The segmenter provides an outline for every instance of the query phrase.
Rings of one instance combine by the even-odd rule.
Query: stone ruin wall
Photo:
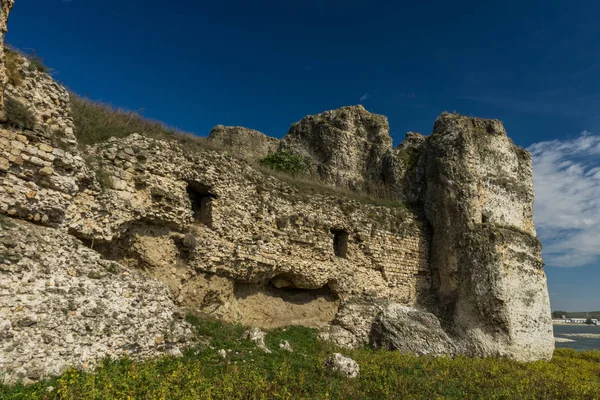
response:
[[[107,256],[146,269],[170,285],[178,302],[195,311],[210,311],[227,319],[267,326],[285,325],[287,320],[274,321],[271,315],[260,316],[245,312],[241,295],[236,294],[235,284],[256,284],[258,289],[268,289],[273,296],[280,296],[272,286],[308,291],[327,288],[338,302],[361,296],[385,297],[413,306],[430,285],[428,235],[426,224],[418,215],[404,207],[390,208],[367,204],[353,200],[295,189],[248,164],[226,155],[207,150],[188,155],[177,145],[135,135],[90,149],[99,168],[111,176],[110,186],[99,193],[89,192],[76,196],[68,210],[65,225],[70,231]],[[210,202],[210,219],[203,223],[194,217],[193,188],[204,191]],[[347,253],[345,257],[336,256],[334,249],[335,230],[347,236]],[[302,318],[291,316],[297,322]]]
[[[444,113],[436,122],[432,137],[410,134],[398,148],[391,148],[387,120],[357,105],[308,117],[291,127],[291,137],[280,142],[279,149],[297,149],[312,158],[314,173],[325,182],[342,185],[342,189],[314,187],[265,171],[251,160],[240,160],[220,151],[184,148],[175,142],[156,140],[137,134],[80,149],[75,138],[67,91],[46,74],[30,69],[24,57],[21,64],[22,83],[5,85],[5,102],[27,108],[30,117],[17,123],[10,120],[0,126],[0,286],[5,296],[0,297],[1,372],[7,381],[33,381],[73,365],[90,367],[102,356],[146,357],[179,352],[193,337],[181,317],[185,312],[206,313],[231,321],[265,327],[299,324],[322,327],[322,336],[346,347],[370,344],[421,349],[426,353],[504,356],[521,360],[549,359],[553,348],[548,296],[540,249],[532,219],[531,157],[511,142],[500,122]],[[413,202],[411,207],[385,207],[353,200],[344,192],[350,187],[366,188],[371,179],[388,188],[398,199]],[[212,137],[230,142],[228,135],[248,137],[260,144],[257,155],[274,150],[278,141],[241,127],[219,127]],[[349,150],[316,158],[315,148],[322,148],[321,137]],[[387,331],[397,323],[416,327],[414,338]],[[60,342],[45,334],[58,325],[69,340]],[[375,159],[369,159],[357,148],[366,146]],[[375,324],[381,337],[372,339]],[[0,2],[5,18],[8,2]],[[83,292],[74,286],[74,276]]]
[[[86,245],[132,267],[144,267],[147,273],[163,281],[171,288],[176,302],[189,310],[209,312],[227,319],[267,326],[286,325],[290,320],[273,316],[291,313],[277,311],[277,304],[286,310],[290,301],[278,299],[269,315],[247,315],[242,284],[258,285],[245,291],[261,292],[273,278],[288,277],[292,287],[309,290],[326,288],[327,310],[325,318],[318,317],[322,304],[309,311],[309,318],[293,316],[307,311],[293,306],[291,322],[321,325],[333,319],[340,302],[359,296],[383,296],[411,306],[430,286],[428,262],[428,233],[423,219],[410,210],[380,207],[346,199],[339,195],[305,194],[266,174],[259,172],[252,164],[209,150],[192,155],[176,145],[136,135],[85,149],[85,161],[77,146],[67,92],[47,75],[29,70],[23,58],[23,83],[18,86],[7,85],[7,97],[23,104],[32,112],[31,126],[6,125],[0,132],[0,172],[2,176],[0,211],[11,217],[65,230],[83,240]],[[194,222],[191,200],[186,188],[192,182],[213,192],[211,225]],[[347,258],[335,257],[332,229],[348,232]],[[257,298],[254,305],[260,311],[260,303],[283,295],[270,287],[269,296]],[[110,188],[103,187],[96,176],[99,170],[110,176]],[[193,250],[185,249],[186,234],[195,236]]]
[[[24,78],[18,86],[7,84],[5,91],[6,101],[13,102],[13,106],[22,108],[25,116],[18,119],[18,123],[11,122],[0,127],[0,173],[4,182],[0,187],[0,211],[14,217],[47,225],[56,226],[62,223],[66,209],[72,198],[80,189],[80,185],[89,173],[78,150],[70,109],[68,92],[45,73],[29,70],[26,60],[23,56],[19,72]]]

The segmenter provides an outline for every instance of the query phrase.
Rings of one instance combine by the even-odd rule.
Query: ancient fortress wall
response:
[[[323,338],[344,346],[372,346],[424,354],[504,356],[523,361],[551,358],[553,345],[549,303],[540,245],[532,219],[533,190],[531,156],[508,138],[501,122],[445,113],[436,120],[431,137],[410,132],[401,145],[393,149],[387,119],[354,105],[302,118],[281,141],[246,128],[216,126],[207,141],[154,140],[142,132],[84,147],[78,143],[67,91],[46,74],[33,68],[25,57],[10,52],[10,71],[0,65],[6,122],[0,122],[0,373],[7,381],[33,381],[71,366],[92,367],[103,356],[147,357],[177,353],[195,338],[181,317],[187,313],[200,313],[264,328],[296,324],[318,327]],[[307,166],[303,179],[268,170],[256,160],[273,153],[298,155]],[[4,26],[12,2],[0,1],[0,29]],[[379,201],[359,193],[372,192]]]
[[[216,297],[210,287],[189,289],[188,285],[197,285],[197,274],[227,278],[227,284],[253,284],[274,289],[316,290],[326,287],[336,299],[345,300],[359,296],[383,296],[405,304],[414,305],[420,292],[427,292],[430,285],[428,232],[424,220],[401,204],[396,207],[382,207],[332,195],[309,193],[310,184],[303,189],[294,188],[247,163],[209,149],[186,154],[178,145],[134,135],[128,138],[97,146],[89,151],[96,161],[93,167],[103,171],[111,178],[104,189],[75,196],[68,210],[65,225],[70,232],[90,243],[94,239],[94,248],[117,260],[127,259],[132,267],[142,267],[155,272],[157,277],[172,276],[168,279],[180,302],[202,311],[204,305],[227,318],[258,322],[263,319],[262,325],[271,326],[285,324],[285,320],[269,322],[273,316],[229,315],[227,309],[237,299],[234,292]]]

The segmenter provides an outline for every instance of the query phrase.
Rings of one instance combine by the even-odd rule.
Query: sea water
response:
[[[556,348],[570,348],[582,351],[589,349],[600,350],[600,326],[581,324],[570,324],[568,325],[553,325],[554,335],[556,337],[573,340],[573,342],[568,342],[564,343],[556,342]],[[578,336],[568,336],[571,334],[593,334],[599,336],[596,338],[589,338]]]

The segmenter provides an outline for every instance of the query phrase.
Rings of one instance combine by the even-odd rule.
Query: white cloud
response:
[[[567,140],[557,140],[542,142],[531,145],[528,149],[533,155],[535,196],[534,218],[538,232],[544,246],[543,252],[546,263],[553,266],[572,267],[590,264],[600,260],[600,136],[584,131],[579,137]]]
[[[359,99],[361,101],[363,101],[369,98],[370,97],[368,93],[366,93],[362,95]]]

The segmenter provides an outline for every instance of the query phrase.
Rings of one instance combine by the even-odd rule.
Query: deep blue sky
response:
[[[9,21],[8,43],[24,50],[35,49],[55,71],[55,78],[81,94],[133,110],[144,110],[144,115],[203,136],[216,124],[247,126],[280,138],[292,123],[306,115],[360,102],[369,110],[389,117],[394,144],[399,144],[407,130],[430,133],[435,119],[443,110],[503,120],[510,136],[521,146],[554,139],[565,140],[577,137],[583,130],[600,133],[600,39],[600,2],[552,0],[536,1],[405,1],[349,0],[277,1],[107,0],[17,0]],[[600,264],[574,268],[547,267],[553,308],[600,309]]]

